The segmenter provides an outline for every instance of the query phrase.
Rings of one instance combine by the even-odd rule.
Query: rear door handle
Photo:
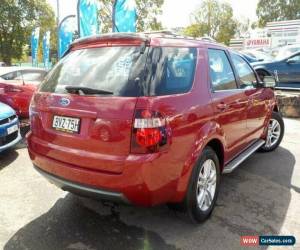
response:
[[[218,109],[222,111],[227,109],[228,107],[228,105],[224,103],[219,103],[218,105],[217,103],[217,107],[216,105],[217,109]]]

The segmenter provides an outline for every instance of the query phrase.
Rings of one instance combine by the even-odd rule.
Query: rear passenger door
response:
[[[246,126],[248,98],[245,95],[244,91],[238,88],[234,72],[229,59],[228,55],[225,50],[217,49],[208,49],[209,65],[212,98],[216,122],[220,125],[226,141],[226,150],[229,157],[224,161],[229,161],[241,151],[247,145],[246,138],[247,130]]]
[[[234,53],[231,53],[231,58],[237,74],[238,78],[239,87],[245,94],[249,100],[248,104],[247,115],[247,126],[248,142],[250,143],[259,138],[262,133],[264,126],[264,122],[266,118],[268,107],[266,102],[268,97],[264,94],[264,88],[258,88],[257,86],[258,80],[253,70],[249,65],[247,61],[240,56]]]

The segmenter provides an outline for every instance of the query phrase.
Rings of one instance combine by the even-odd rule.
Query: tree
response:
[[[256,12],[259,19],[259,24],[260,28],[265,26],[267,22],[291,20],[300,18],[300,1],[298,0],[259,0]]]
[[[20,59],[23,54],[23,50],[25,45],[30,43],[30,36],[34,27],[41,27],[41,37],[45,31],[50,29],[54,33],[55,24],[54,13],[51,7],[46,2],[46,0],[1,0],[0,9],[0,57],[6,64],[10,65],[13,58],[16,59]]]
[[[157,20],[157,16],[162,14],[162,6],[165,0],[136,0],[137,8],[137,31],[139,32],[151,30],[158,30],[162,29],[162,25],[160,21]],[[114,1],[108,0],[100,0],[101,8],[99,13],[101,22],[102,30],[103,33],[110,32],[112,31],[112,10]]]
[[[184,34],[190,36],[197,37],[208,36],[213,38],[219,42],[222,42],[226,44],[229,44],[230,39],[235,35],[235,31],[237,26],[237,22],[233,17],[233,11],[231,6],[227,3],[220,3],[216,0],[205,0],[196,11],[192,14],[192,18],[193,24],[185,29]]]

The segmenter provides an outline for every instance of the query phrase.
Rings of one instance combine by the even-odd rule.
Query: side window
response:
[[[150,95],[168,95],[173,94],[184,93],[188,92],[191,88],[194,80],[194,76],[197,56],[197,48],[180,48],[162,47],[157,48],[151,48],[148,58],[149,63],[148,64],[149,69],[147,74],[150,84]]]
[[[216,49],[210,49],[208,50],[209,62],[210,76],[211,78],[212,88],[214,91],[225,90],[237,89],[237,86],[234,74],[231,66],[225,51]]]
[[[294,61],[294,63],[300,63],[300,55],[298,55],[300,54],[296,55],[288,59]]]
[[[232,60],[237,73],[241,81],[240,88],[245,89],[254,88],[257,81],[254,71],[252,69],[244,59],[238,55],[231,53]]]
[[[36,71],[24,70],[26,71],[22,71],[23,78],[25,82],[28,81],[38,81],[38,82],[42,81],[45,75],[45,73],[41,71]]]
[[[2,78],[9,81],[12,80],[20,80],[21,78],[21,76],[20,71],[14,71],[12,72],[11,72],[1,76],[1,78]]]

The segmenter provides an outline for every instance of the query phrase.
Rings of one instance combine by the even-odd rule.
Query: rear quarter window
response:
[[[197,55],[197,48],[182,48],[160,47],[155,47],[150,49],[149,54],[147,61],[146,81],[149,88],[149,94],[152,96],[170,95],[173,94],[186,93],[191,89],[194,79]]]

